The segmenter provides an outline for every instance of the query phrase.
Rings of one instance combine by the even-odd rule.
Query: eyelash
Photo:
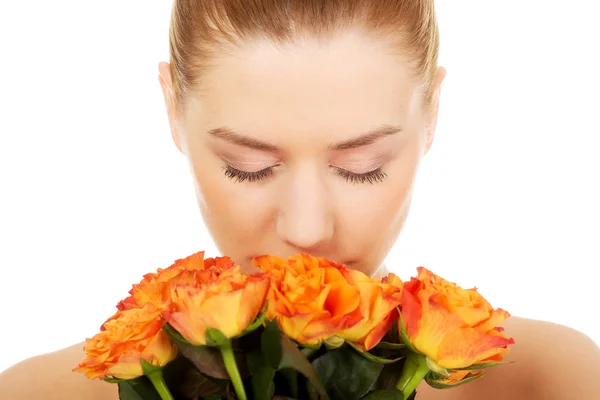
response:
[[[229,165],[223,168],[225,176],[230,179],[238,182],[242,182],[246,181],[251,182],[257,182],[272,177],[274,174],[274,167],[269,167],[259,171],[253,172],[247,172],[236,169]],[[356,184],[357,183],[367,183],[372,184],[381,182],[388,176],[380,168],[366,173],[358,174],[339,168],[334,167],[336,174],[343,178],[348,182]]]
[[[224,169],[225,176],[230,179],[239,182],[247,181],[251,182],[255,182],[263,180],[270,177],[274,174],[274,170],[272,166],[259,171],[253,172],[249,172],[243,171],[236,169],[229,165],[227,165]]]
[[[371,184],[383,182],[387,175],[379,168],[375,170],[360,174],[353,173],[349,171],[339,168],[335,168],[336,173],[343,178],[348,182],[356,184],[357,183],[367,183]]]

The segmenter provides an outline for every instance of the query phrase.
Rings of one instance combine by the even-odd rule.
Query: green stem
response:
[[[175,400],[168,388],[165,382],[163,377],[162,370],[158,370],[148,375],[147,376],[157,391],[160,396],[162,400]]]
[[[417,387],[430,371],[424,356],[414,354],[406,358],[402,374],[397,383],[396,388],[402,391],[404,398],[408,398],[416,389]]]
[[[403,365],[402,374],[398,380],[396,384],[396,389],[403,390],[407,386],[416,371],[417,367],[417,363],[414,361],[412,356],[408,356],[405,360]]]
[[[221,352],[226,369],[231,379],[238,400],[247,400],[247,398],[241,376],[238,369],[236,362],[234,353],[232,348],[232,344],[230,340],[224,345],[219,347]]]

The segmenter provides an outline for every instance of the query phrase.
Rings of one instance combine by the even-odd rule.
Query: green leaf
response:
[[[404,396],[403,396],[402,392],[394,388],[392,389],[378,390],[369,393],[365,396],[360,399],[362,400],[404,400]]]
[[[191,345],[191,343],[186,340],[177,330],[167,323],[165,323],[162,328],[168,335],[172,340],[178,343],[182,343]]]
[[[127,380],[110,377],[106,377],[102,380],[108,383],[115,383],[126,382]]]
[[[430,379],[435,381],[442,380],[446,378],[445,376],[435,372],[436,371],[430,371],[428,375]]]
[[[394,363],[404,358],[404,356],[400,356],[400,357],[394,359],[390,359],[376,356],[366,351],[364,351],[351,342],[347,342],[352,348],[364,357],[370,361],[381,364],[389,364]]]
[[[247,355],[248,366],[252,374],[251,379],[254,400],[271,400],[274,394],[275,386],[273,381],[275,376],[276,370],[269,365],[265,359],[264,355],[260,350],[256,349]]]
[[[176,358],[165,366],[162,371],[165,381],[172,392],[176,399],[193,399],[211,394],[216,392],[225,393],[224,389],[229,381],[208,376],[202,373],[196,368],[192,362],[180,353]]]
[[[416,390],[405,400],[415,400],[416,398],[417,391]]]
[[[266,327],[261,337],[261,348],[263,356],[268,365],[275,370],[279,369],[282,357],[282,347],[280,339],[282,335],[279,329],[277,321],[273,320],[268,322]]]
[[[404,362],[396,362],[398,363],[388,364],[384,365],[383,369],[379,375],[377,382],[374,389],[382,390],[395,388],[404,368]]]
[[[144,373],[144,375],[148,376],[151,374],[162,371],[162,367],[155,366],[152,364],[143,359],[141,359],[142,370]]]
[[[306,389],[308,394],[309,400],[320,400],[320,396],[318,391],[317,390],[310,382],[306,382]]]
[[[194,346],[190,344],[176,343],[182,355],[186,357],[198,370],[207,375],[215,378],[229,380],[230,378],[225,366],[221,355],[218,349],[205,346]]]
[[[227,345],[231,340],[218,329],[216,328],[208,327],[206,330],[206,341],[208,346],[215,347],[222,347]]]
[[[168,324],[164,324],[163,329],[177,346],[181,354],[186,358],[200,371],[204,374],[210,377],[223,380],[229,380],[230,378],[225,366],[220,352],[217,348],[206,346],[199,346],[191,344],[184,338],[173,328]],[[243,351],[234,348],[237,363],[242,377],[248,374],[246,363]],[[213,331],[211,338],[218,340],[223,338],[218,335],[225,336],[218,330]],[[245,339],[253,335],[249,335],[241,339]]]
[[[282,353],[281,361],[279,367],[280,369],[289,368],[296,370],[306,377],[316,391],[325,399],[329,399],[328,393],[314,368],[304,355],[300,349],[288,338],[281,333],[280,338]]]
[[[346,341],[343,339],[337,336],[332,336],[330,337],[324,341],[324,344],[327,350],[333,350],[342,347]]]
[[[503,362],[493,362],[478,364],[473,365],[468,367],[458,368],[454,368],[451,370],[479,370],[483,369],[490,368],[506,364],[511,364],[515,362],[513,361],[505,361]]]
[[[146,377],[142,377],[133,380],[123,381],[118,384],[118,394],[120,400],[161,400],[161,398],[152,384]]]
[[[345,347],[328,352],[313,362],[313,367],[321,379],[326,390],[332,400],[358,400],[372,389],[376,382],[383,368],[383,364],[374,363],[368,360],[349,347]]]
[[[322,345],[322,342],[318,342],[320,343],[312,344],[300,344],[301,347],[304,348],[312,350],[317,350],[321,349]]]
[[[438,389],[444,389],[453,388],[473,381],[482,377],[483,375],[478,375],[468,376],[457,383],[449,385],[450,384],[445,384],[440,381],[435,380],[433,376],[431,375],[426,376],[425,381],[432,387]]]
[[[296,370],[289,368],[279,369],[278,374],[283,382],[282,386],[284,386],[286,390],[286,394],[287,394],[293,398],[298,398],[299,394],[298,376],[299,374]]]
[[[266,327],[261,336],[261,351],[264,362],[274,371],[293,370],[284,373],[288,378],[292,380],[287,387],[293,393],[298,391],[297,382],[297,374],[292,371],[297,371],[306,377],[310,383],[314,386],[321,395],[326,396],[327,394],[318,378],[318,377],[307,358],[294,342],[281,333],[277,321],[273,320],[268,322]],[[275,377],[271,377],[272,382]]]
[[[401,343],[381,342],[374,347],[380,349],[398,350],[402,350],[406,348],[407,347],[405,344]]]
[[[301,348],[301,351],[306,358],[310,362],[314,361],[317,358],[325,353],[325,352],[324,348],[315,349],[307,348]]]
[[[444,377],[449,377],[450,373],[447,369],[440,366],[434,361],[428,357],[425,357],[426,362],[428,369],[434,373],[435,373]]]

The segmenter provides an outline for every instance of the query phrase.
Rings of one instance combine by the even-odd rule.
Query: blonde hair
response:
[[[434,8],[434,0],[174,0],[169,34],[170,64],[176,103],[181,104],[186,94],[199,83],[204,72],[209,67],[211,58],[228,45],[238,45],[247,39],[266,38],[275,43],[291,43],[301,35],[308,35],[319,39],[327,37],[346,28],[361,28],[368,32],[381,35],[392,40],[399,50],[411,59],[417,77],[422,80],[423,90],[428,100],[431,95],[431,87],[436,72],[439,47],[439,37]]]

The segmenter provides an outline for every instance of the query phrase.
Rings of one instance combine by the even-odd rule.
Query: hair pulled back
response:
[[[318,39],[325,39],[345,30],[355,28],[374,35],[380,35],[385,38],[412,62],[415,76],[422,81],[424,95],[429,99],[436,68],[439,49],[439,37],[434,8],[434,0],[174,0],[172,11],[169,37],[170,65],[174,91],[174,101],[180,105],[189,91],[201,82],[203,73],[210,65],[211,60],[228,46],[237,45],[249,40],[267,39],[276,44],[292,43],[301,37],[312,37]]]

